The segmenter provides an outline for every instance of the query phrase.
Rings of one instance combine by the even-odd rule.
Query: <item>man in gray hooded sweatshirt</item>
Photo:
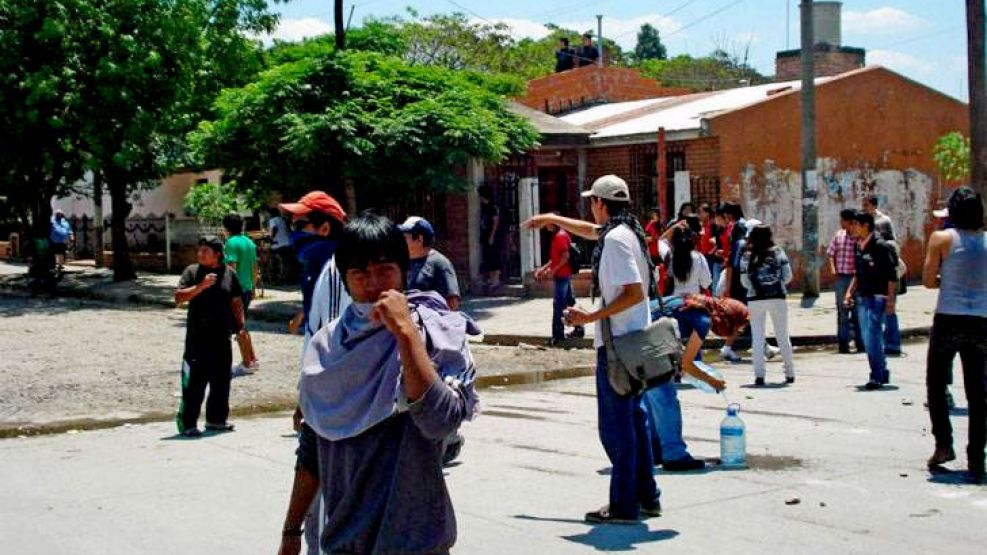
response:
[[[299,399],[305,420],[318,435],[319,467],[326,517],[319,546],[326,553],[445,553],[456,543],[456,520],[442,472],[443,438],[473,416],[478,401],[473,386],[475,374],[466,336],[480,332],[464,314],[450,311],[443,298],[435,293],[415,293],[407,296],[402,292],[408,265],[408,252],[402,232],[385,217],[369,214],[350,221],[341,235],[335,260],[353,302],[337,321],[315,334],[304,356]],[[290,539],[301,533],[301,522],[286,522],[284,536]]]

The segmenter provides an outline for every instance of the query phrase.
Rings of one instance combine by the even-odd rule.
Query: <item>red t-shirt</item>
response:
[[[554,273],[554,277],[559,278],[567,278],[573,274],[571,267],[568,263],[559,266],[563,256],[568,253],[571,243],[571,239],[568,233],[564,230],[560,229],[555,235],[552,240],[550,251],[550,255],[551,267],[557,268]]]
[[[698,252],[707,256],[712,254],[716,249],[716,242],[713,236],[712,222],[707,222],[702,228],[699,238]]]
[[[650,240],[649,245],[649,250],[650,256],[654,259],[659,256],[658,241],[660,237],[658,221],[650,221],[645,228],[646,235]]]

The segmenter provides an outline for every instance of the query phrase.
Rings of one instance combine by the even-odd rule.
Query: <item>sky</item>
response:
[[[626,49],[632,49],[636,41],[636,32],[644,22],[658,28],[670,55],[687,54],[699,56],[708,54],[718,47],[736,55],[748,50],[750,63],[763,74],[774,75],[775,52],[799,46],[799,0],[668,0],[646,1],[610,0],[500,0],[493,2],[486,0],[358,0],[344,3],[347,16],[354,5],[352,26],[359,26],[364,18],[406,15],[406,8],[411,7],[422,14],[461,12],[478,21],[503,22],[511,26],[516,36],[539,38],[549,33],[543,23],[553,23],[580,31],[596,29],[596,14],[603,15],[603,36],[614,39]],[[963,101],[968,100],[965,3],[958,0],[845,0],[843,4],[842,42],[844,46],[866,48],[868,65],[879,64]],[[281,22],[273,37],[289,41],[332,32],[332,0],[290,0],[273,6],[281,15]]]

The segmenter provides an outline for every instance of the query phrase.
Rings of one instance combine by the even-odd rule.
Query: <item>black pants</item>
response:
[[[932,429],[937,447],[952,448],[953,440],[946,397],[946,389],[954,356],[959,353],[963,371],[964,385],[969,409],[969,441],[967,449],[968,461],[971,466],[983,467],[985,454],[985,431],[987,427],[987,401],[984,394],[987,389],[987,318],[980,317],[936,314],[934,318],[927,358],[927,397]]]
[[[228,338],[224,345],[218,344],[212,349],[204,353],[199,353],[188,351],[184,354],[181,378],[182,398],[176,418],[179,433],[196,427],[207,385],[209,392],[206,402],[206,424],[225,424],[229,414],[229,398],[231,378],[232,350]]]

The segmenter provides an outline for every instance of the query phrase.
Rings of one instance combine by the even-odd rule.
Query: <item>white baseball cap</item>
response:
[[[629,188],[625,180],[615,175],[606,175],[599,178],[595,181],[590,189],[581,193],[581,197],[596,197],[601,199],[617,201],[630,202]]]

